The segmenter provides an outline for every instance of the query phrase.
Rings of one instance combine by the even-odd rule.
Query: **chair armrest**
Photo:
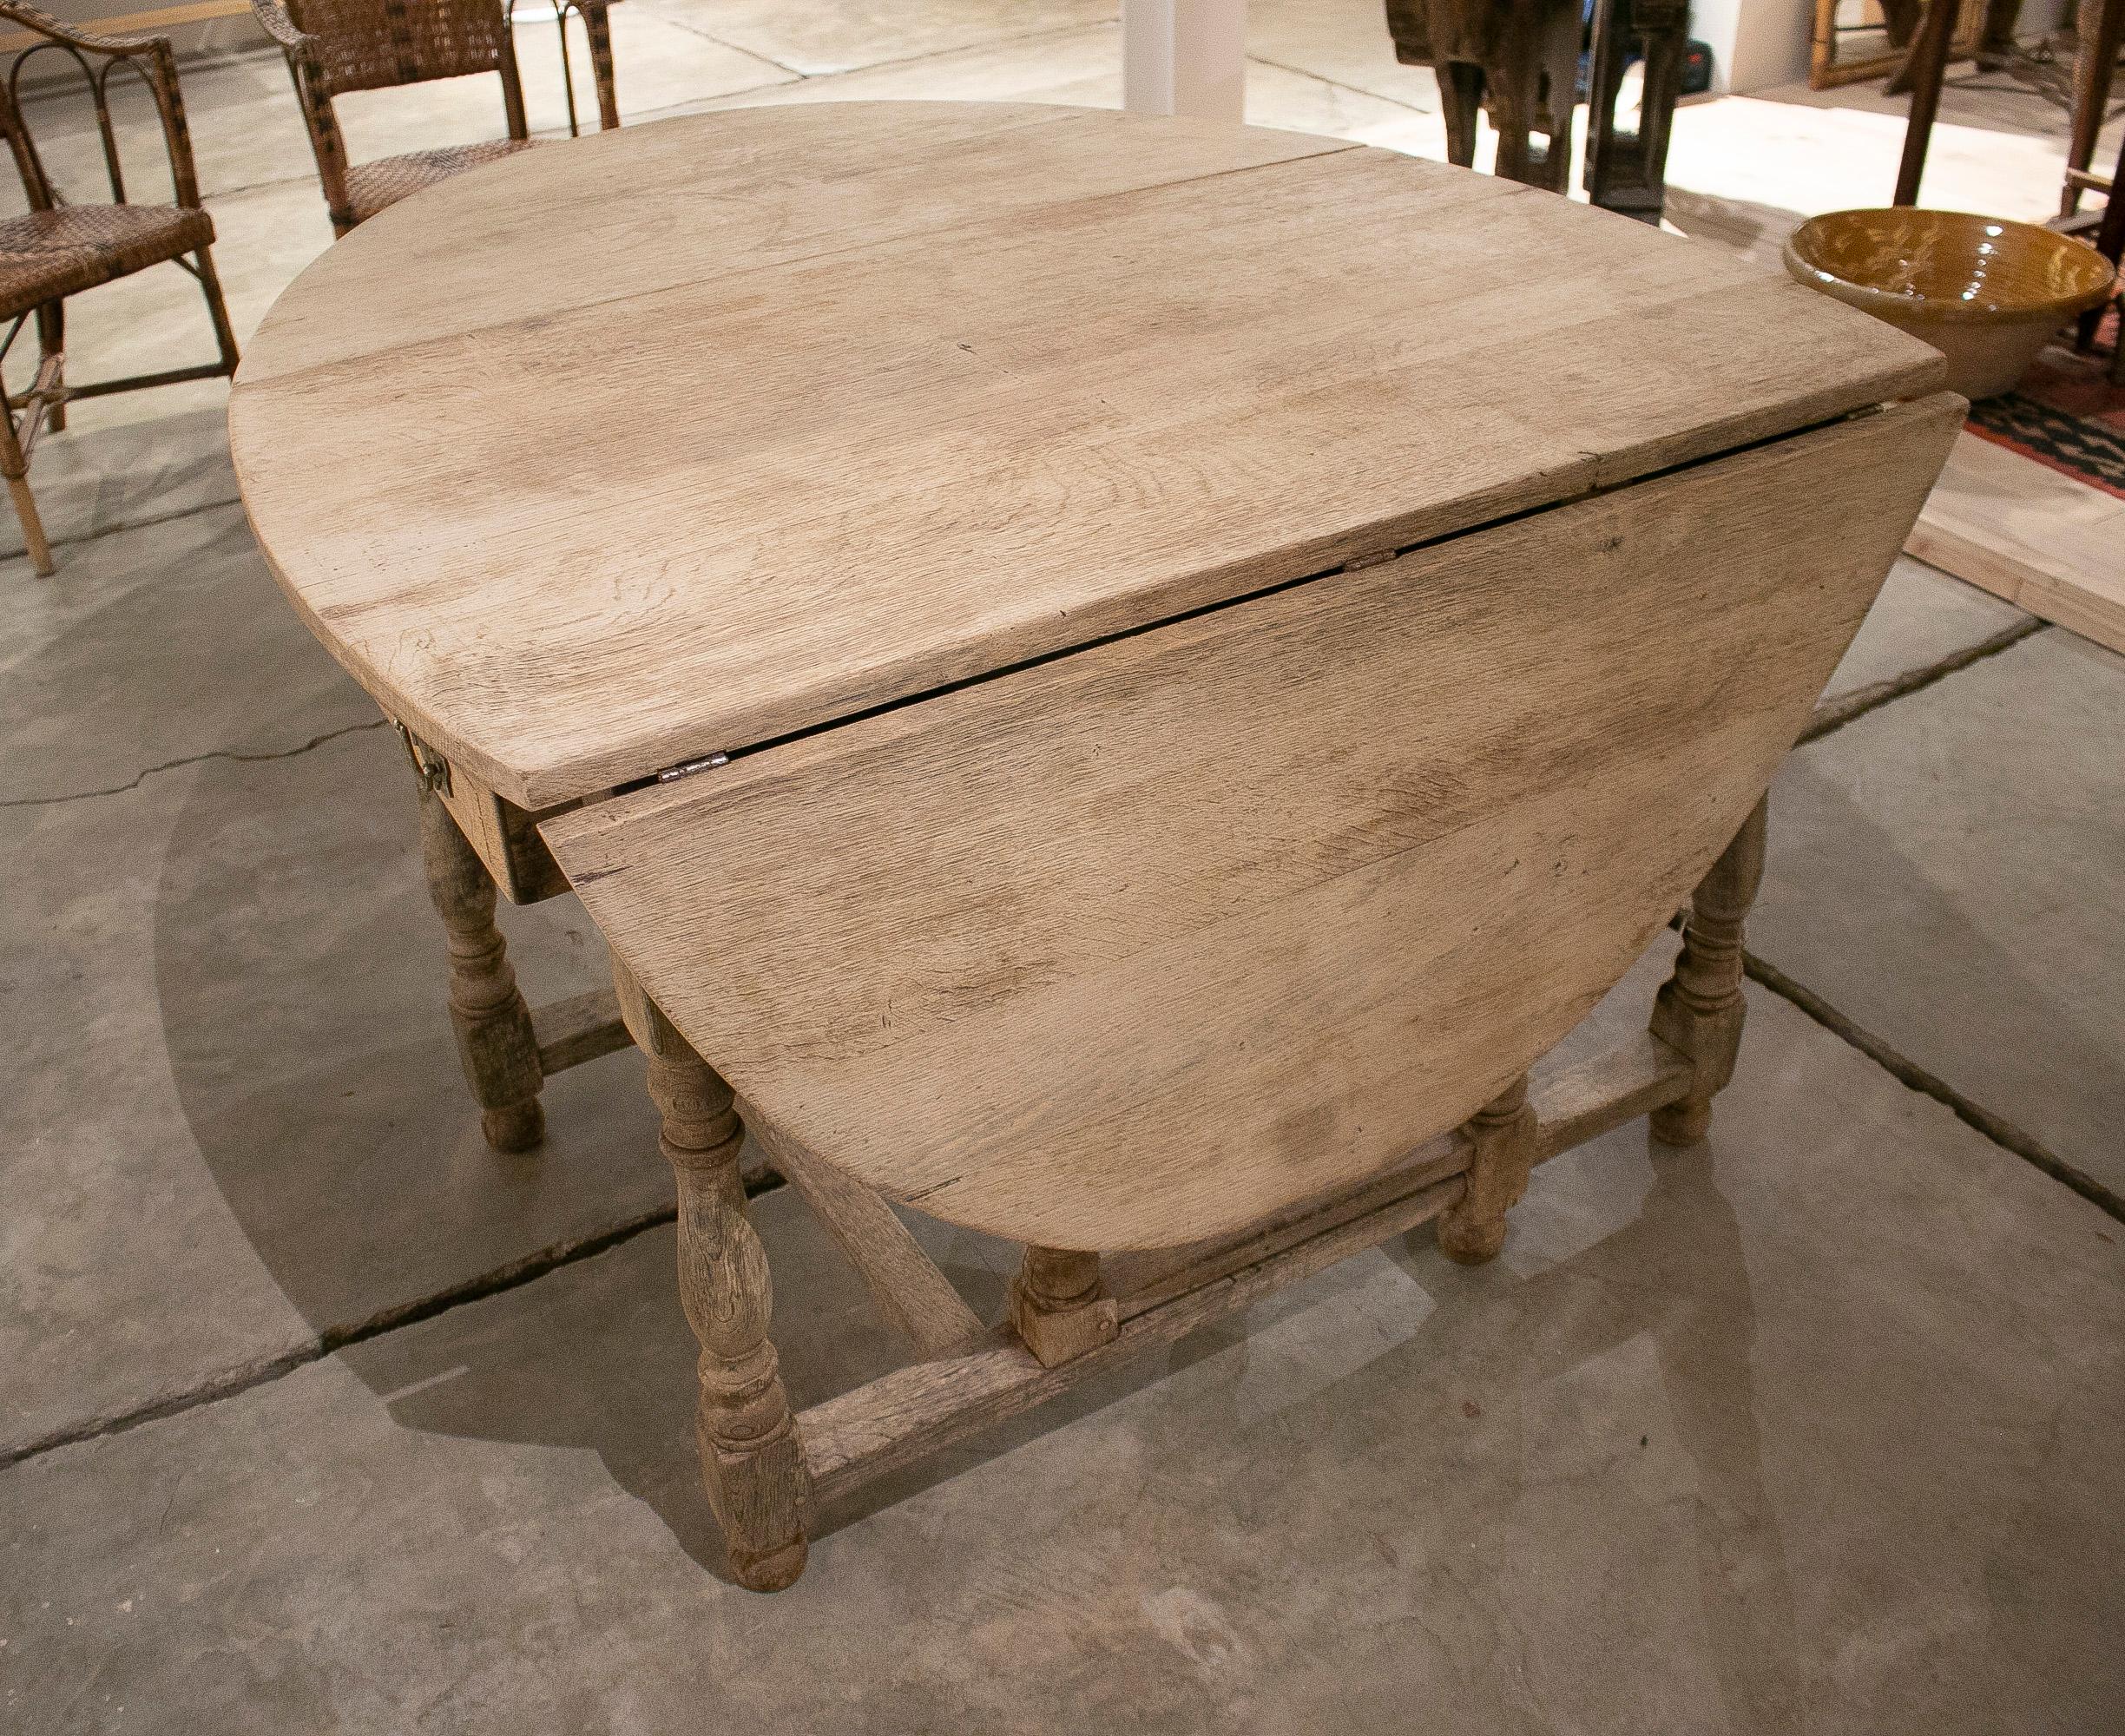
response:
[[[253,12],[258,22],[283,49],[306,55],[313,51],[316,39],[298,28],[280,0],[251,0]]]

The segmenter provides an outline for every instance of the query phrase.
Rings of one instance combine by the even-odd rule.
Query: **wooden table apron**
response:
[[[1740,924],[1761,866],[1763,792],[1882,582],[1960,423],[1932,352],[1835,303],[1629,222],[1495,181],[1330,139],[1023,105],[814,104],[694,117],[523,154],[387,210],[306,271],[267,318],[234,389],[231,440],[252,523],[290,600],[405,733],[424,787],[431,888],[451,936],[451,1007],[492,1140],[533,1142],[542,1077],[633,1036],[645,1049],[681,1189],[681,1285],[701,1344],[703,1472],[744,1583],[788,1583],[823,1500],[1340,1255],[1430,1218],[1457,1259],[1489,1258],[1533,1163],[1641,1113],[1670,1141],[1701,1137],[1739,1042]],[[766,1269],[737,1183],[740,1111],[921,1353],[911,1368],[792,1418],[773,1365]],[[576,891],[614,950],[615,994],[530,1013],[491,922],[496,887],[517,900]],[[1695,913],[1647,1036],[1564,1075],[1540,1064],[1687,900]],[[927,1260],[888,1200],[1027,1244],[1005,1324],[984,1327]]]

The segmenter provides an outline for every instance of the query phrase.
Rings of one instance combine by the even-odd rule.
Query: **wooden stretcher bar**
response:
[[[1120,1331],[1111,1342],[1053,1367],[1046,1367],[1003,1325],[959,1353],[928,1358],[803,1411],[797,1418],[815,1509],[977,1431],[1055,1398],[1081,1383],[1446,1212],[1462,1197],[1474,1147],[1465,1132],[1430,1142],[1398,1169],[1247,1235],[1190,1252],[1185,1262],[1161,1253],[1133,1271],[1123,1259],[1111,1262],[1120,1294]],[[1544,1161],[1688,1094],[1694,1074],[1689,1060],[1659,1038],[1647,1034],[1533,1087],[1536,1157]],[[944,1276],[916,1251],[939,1282]]]

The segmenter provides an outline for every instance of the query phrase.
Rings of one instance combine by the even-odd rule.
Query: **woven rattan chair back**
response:
[[[505,103],[521,113],[522,98],[510,31],[499,0],[288,0],[287,11],[299,30],[314,38],[321,91],[327,95],[483,73],[500,73],[505,87]]]
[[[530,135],[509,11],[503,0],[252,0],[254,15],[284,49],[307,127],[335,234],[344,234],[379,209],[451,174],[528,145]],[[332,102],[343,94],[484,73],[500,77],[506,131],[503,140],[418,152],[357,166],[349,163]],[[572,12],[582,18],[593,62],[602,127],[618,126],[606,0],[561,0],[562,50],[571,133],[576,130],[575,89],[569,66],[566,18]]]
[[[69,402],[79,398],[234,372],[239,358],[211,254],[214,225],[201,205],[174,54],[168,37],[100,36],[70,26],[16,0],[0,0],[0,17],[36,40],[7,57],[0,80],[0,123],[23,187],[28,213],[0,220],[0,320],[9,321],[0,348],[3,361],[30,319],[36,319],[41,356],[30,389],[0,403],[0,463],[31,560],[40,575],[54,570],[49,549],[27,480],[30,457],[41,432],[62,430]],[[63,380],[64,305],[72,294],[167,261],[193,274],[205,298],[220,354],[210,363],[71,386]],[[109,201],[72,203],[49,174],[36,142],[23,91],[24,71],[64,73],[71,63],[94,105]],[[170,177],[172,202],[144,205],[129,201],[111,103],[114,75],[145,89],[160,122]],[[64,93],[62,81],[55,91],[38,90],[36,109],[56,106]]]

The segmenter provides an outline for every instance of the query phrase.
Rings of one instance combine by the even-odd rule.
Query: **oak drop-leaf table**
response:
[[[510,157],[392,207],[338,243],[286,291],[249,350],[230,409],[242,494],[278,580],[326,644],[404,731],[422,783],[431,885],[450,933],[452,1014],[493,1143],[536,1143],[543,1075],[627,1040],[643,1048],[679,1188],[680,1286],[701,1348],[699,1443],[737,1578],[771,1589],[797,1576],[817,1504],[1345,1255],[1427,1220],[1457,1259],[1495,1255],[1533,1164],[1641,1114],[1671,1143],[1699,1138],[1740,1040],[1740,924],[1762,865],[1762,793],[1878,588],[1961,422],[1933,352],[1826,299],[1684,241],[1515,184],[1328,138],[1037,106],[890,103],[771,107],[661,122]],[[908,1367],[793,1417],[776,1370],[766,1255],[744,1215],[740,1116],[835,1236],[918,1354]],[[491,920],[497,885],[518,900],[576,891],[613,951],[615,996],[530,1013]],[[1537,1066],[1688,901],[1685,946],[1643,1036],[1567,1072]],[[1004,1324],[985,1325],[922,1253],[890,1201],[1026,1245]]]

